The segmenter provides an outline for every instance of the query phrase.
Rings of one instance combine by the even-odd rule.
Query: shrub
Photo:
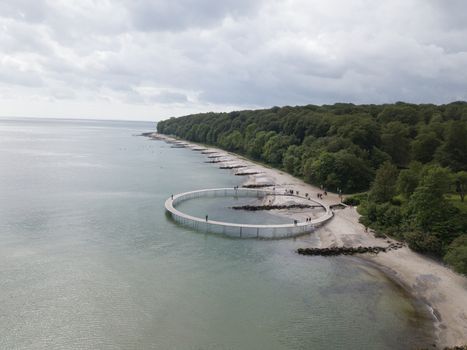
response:
[[[454,270],[460,273],[467,274],[467,234],[463,234],[454,240],[448,247],[446,255],[444,256],[444,260],[447,264],[451,265]]]
[[[345,198],[343,202],[345,204],[353,206],[357,206],[360,205],[360,199],[354,196],[350,196],[350,197]]]
[[[405,238],[410,248],[418,252],[422,253],[426,253],[439,254],[441,250],[442,246],[441,242],[435,235],[431,234],[423,233],[419,231],[410,232],[405,234]]]

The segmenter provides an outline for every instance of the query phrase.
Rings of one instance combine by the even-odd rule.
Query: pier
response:
[[[184,201],[201,197],[250,197],[263,198],[267,196],[282,196],[286,195],[303,199],[307,198],[295,195],[279,193],[275,191],[263,189],[235,188],[217,188],[215,189],[206,189],[187,192],[171,196],[166,200],[165,205],[166,210],[174,221],[202,232],[221,234],[229,237],[238,238],[252,238],[277,239],[294,237],[313,232],[315,228],[323,224],[333,217],[333,213],[329,206],[319,201],[311,200],[321,207],[325,210],[323,215],[315,219],[287,224],[267,225],[261,225],[234,223],[210,220],[189,215],[178,210],[175,206]]]

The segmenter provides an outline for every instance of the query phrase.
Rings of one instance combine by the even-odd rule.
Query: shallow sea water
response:
[[[427,344],[431,331],[429,315],[410,299],[403,290],[386,278],[382,273],[354,258],[302,257],[293,252],[304,243],[294,240],[271,241],[228,239],[210,234],[202,234],[173,223],[164,213],[164,201],[170,194],[210,187],[233,187],[243,180],[211,164],[205,164],[200,153],[184,149],[172,149],[167,144],[132,135],[155,128],[152,123],[19,119],[0,119],[0,349],[408,349]],[[277,220],[267,215],[254,218],[262,221]],[[209,209],[209,203],[197,208],[200,213]]]

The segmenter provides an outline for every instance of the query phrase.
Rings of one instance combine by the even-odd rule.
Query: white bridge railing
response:
[[[285,194],[275,191],[262,189],[230,188],[219,188],[215,189],[207,189],[188,192],[175,195],[168,198],[165,203],[165,207],[167,211],[176,222],[193,228],[202,232],[216,233],[225,235],[230,237],[247,238],[282,238],[293,237],[313,232],[315,228],[333,217],[333,211],[326,205],[313,199],[312,201],[322,206],[325,211],[323,215],[310,221],[287,224],[267,225],[243,224],[217,221],[200,218],[186,214],[176,209],[177,204],[187,200],[202,197],[251,197],[262,198],[273,195],[278,196],[292,196],[303,199],[307,198],[289,194]]]

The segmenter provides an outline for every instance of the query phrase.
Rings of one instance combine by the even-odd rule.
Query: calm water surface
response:
[[[294,249],[305,244],[294,240],[266,241],[228,239],[194,232],[169,221],[164,212],[164,200],[172,193],[210,187],[228,187],[238,185],[241,179],[204,162],[201,154],[132,135],[154,128],[151,123],[15,119],[0,119],[0,349],[353,349],[401,349],[414,348],[426,342],[431,329],[427,316],[416,311],[413,302],[398,288],[377,271],[351,258],[302,257],[294,253]],[[206,208],[196,209],[200,212],[212,210],[212,203],[205,203]],[[264,222],[273,219],[266,215],[258,218]]]

